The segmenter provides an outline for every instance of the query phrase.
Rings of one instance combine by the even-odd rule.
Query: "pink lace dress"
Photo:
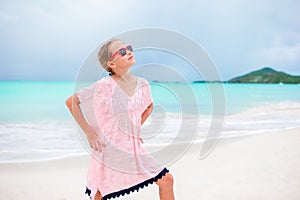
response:
[[[90,197],[93,200],[98,189],[104,200],[124,195],[144,187],[156,181],[166,174],[168,170],[157,162],[147,151],[140,139],[141,123],[141,115],[152,102],[150,87],[147,81],[143,78],[137,77],[137,84],[134,92],[132,96],[127,95],[112,77],[108,76],[101,79],[90,86],[79,90],[77,94],[81,103],[81,107],[86,119],[91,127],[95,130],[99,137],[106,143],[106,147],[100,152],[93,151],[90,162],[87,177],[87,183],[86,192]]]

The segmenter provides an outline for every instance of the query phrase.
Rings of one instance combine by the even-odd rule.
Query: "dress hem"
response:
[[[103,199],[101,200],[107,200],[109,199],[118,197],[123,196],[126,194],[130,194],[130,192],[138,191],[146,186],[146,187],[150,184],[152,184],[162,178],[164,175],[170,171],[166,168],[164,168],[158,175],[153,178],[151,178],[143,182],[129,188],[121,190],[117,192],[110,193],[101,198]],[[91,191],[87,186],[86,189],[85,194],[89,195],[89,197],[92,198],[90,195],[91,195]]]

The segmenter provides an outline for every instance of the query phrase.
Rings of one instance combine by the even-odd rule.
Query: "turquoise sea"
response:
[[[172,141],[176,134],[175,125],[178,125],[178,113],[196,115],[200,116],[199,131],[197,140],[202,140],[208,128],[212,114],[212,110],[217,107],[219,111],[225,110],[224,123],[221,137],[233,137],[291,128],[300,127],[300,85],[270,84],[222,84],[222,91],[218,90],[216,94],[211,89],[215,87],[213,83],[160,83],[154,82],[150,85],[156,109],[155,112],[163,112],[168,113],[166,127],[156,138],[145,142],[149,144],[158,144]],[[74,93],[74,82],[49,82],[27,81],[0,81],[0,162],[13,162],[43,160],[86,153],[74,127],[74,123],[64,103],[65,99]],[[221,96],[224,91],[225,99]],[[214,114],[222,115],[222,112]]]

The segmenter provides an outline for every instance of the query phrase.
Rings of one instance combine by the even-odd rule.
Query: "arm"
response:
[[[84,132],[85,134],[92,132],[91,127],[89,126],[82,113],[80,106],[79,107],[80,102],[78,97],[77,94],[74,94],[74,95],[68,98],[65,102],[65,103],[75,120],[80,126]]]
[[[65,102],[65,103],[67,107],[71,113],[75,120],[79,125],[82,129],[86,135],[90,145],[94,150],[98,151],[98,149],[101,153],[102,147],[100,146],[105,146],[105,145],[100,139],[96,133],[89,125],[85,119],[81,110],[80,105],[80,101],[76,93],[75,95],[69,97]]]
[[[143,124],[150,115],[153,109],[153,104],[152,102],[142,114],[141,119],[141,124]]]
[[[142,114],[141,119],[141,126],[143,124],[150,115],[153,109],[153,103],[151,103]],[[144,143],[141,137],[140,139],[141,143]]]

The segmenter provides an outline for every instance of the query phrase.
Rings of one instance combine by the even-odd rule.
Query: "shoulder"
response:
[[[138,84],[138,88],[144,91],[144,92],[148,92],[150,89],[150,85],[147,79],[146,79],[142,77],[137,77]]]
[[[103,77],[96,82],[102,84],[105,83],[106,83],[110,81],[111,77],[107,76],[105,76]]]
[[[142,77],[140,77],[136,76],[138,83],[142,85],[149,85],[149,84],[148,80]]]
[[[97,87],[102,86],[107,86],[111,84],[111,77],[107,76],[106,76],[104,77],[103,77],[97,81],[96,80],[95,84]]]
[[[102,93],[102,92],[106,93],[110,91],[112,91],[115,86],[112,78],[108,76],[107,76],[105,77],[104,77],[97,81],[95,85],[96,87],[95,91],[98,93]]]

